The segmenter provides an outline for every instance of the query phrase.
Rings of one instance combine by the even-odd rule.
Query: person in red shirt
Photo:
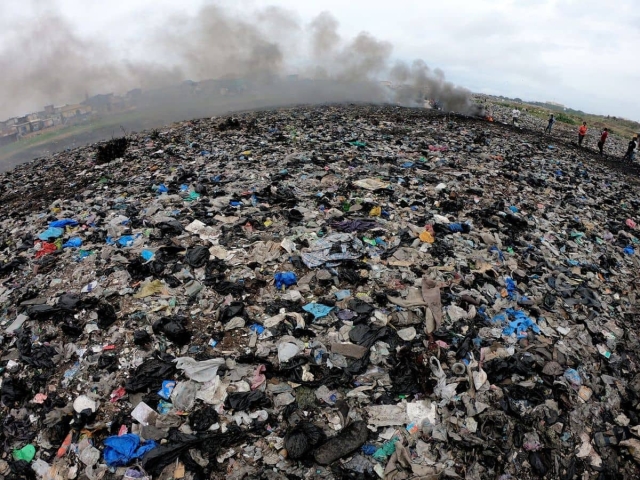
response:
[[[582,143],[586,135],[587,131],[587,123],[585,122],[584,121],[581,127],[580,125],[579,132],[578,145],[582,147]]]
[[[598,146],[600,153],[601,156],[603,156],[603,148],[605,143],[608,136],[608,129],[606,128],[605,127],[601,133],[601,137],[599,143],[598,141]]]

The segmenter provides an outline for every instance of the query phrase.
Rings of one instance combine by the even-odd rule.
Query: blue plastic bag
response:
[[[154,256],[154,252],[150,250],[145,250],[147,249],[143,250],[142,249],[141,256],[145,261],[147,261],[151,260]]]
[[[351,294],[350,290],[339,290],[341,291],[334,292],[334,294],[336,297],[338,301],[339,301],[351,296]]]
[[[62,219],[48,223],[50,227],[61,228],[66,228],[64,227],[69,226],[73,227],[78,225],[78,221],[71,219]]]
[[[569,368],[565,372],[563,376],[567,379],[572,386],[577,389],[578,388],[582,385],[582,380],[580,374],[574,369]]]
[[[68,240],[63,244],[63,248],[77,248],[81,246],[82,246],[82,239],[78,237],[73,237]]]
[[[105,463],[110,467],[127,466],[131,461],[141,457],[147,452],[155,448],[158,445],[152,439],[141,444],[139,435],[133,434],[127,434],[119,436],[113,436],[109,437],[104,440],[104,455]]]
[[[632,246],[628,246],[623,250],[625,254],[629,255],[633,255],[635,252],[634,248]]]
[[[314,315],[314,319],[322,318],[328,315],[335,307],[330,307],[322,304],[316,303],[311,303],[301,307],[306,311]]]
[[[64,230],[63,228],[53,227],[49,227],[48,229],[38,235],[38,238],[43,241],[47,241],[50,238],[57,238],[63,235],[64,234]]]
[[[167,193],[169,190],[167,186],[163,184],[160,184],[157,189],[157,192],[160,193]]]
[[[166,400],[169,400],[172,392],[176,385],[176,381],[170,380],[166,380],[162,382],[162,385],[161,390],[156,393],[162,398]]]
[[[250,330],[255,332],[259,335],[263,333],[265,331],[265,327],[261,325],[257,324],[253,324],[249,327],[250,329]]]
[[[510,298],[514,298],[517,294],[517,288],[515,283],[513,279],[509,277],[505,277],[505,283],[507,291],[510,297]]]
[[[506,313],[510,318],[514,318],[503,330],[503,334],[508,335],[514,334],[515,332],[518,338],[526,338],[526,331],[530,328],[536,333],[542,332],[533,319],[527,316],[523,311],[511,309],[507,309]]]
[[[124,247],[132,246],[135,240],[135,237],[130,235],[127,235],[120,237],[117,241],[118,244]]]
[[[297,277],[295,273],[291,272],[279,272],[274,274],[275,284],[276,288],[280,290],[283,286],[288,287],[297,283]]]

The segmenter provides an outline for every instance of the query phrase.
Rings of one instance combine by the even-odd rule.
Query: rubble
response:
[[[1,175],[0,305],[2,444],[0,479],[264,478],[429,478],[637,478],[640,473],[640,377],[637,334],[638,180],[629,170],[561,138],[478,118],[390,106],[340,105],[290,108],[178,123],[156,134],[130,134],[125,152],[105,163],[99,147],[89,146],[42,158]]]

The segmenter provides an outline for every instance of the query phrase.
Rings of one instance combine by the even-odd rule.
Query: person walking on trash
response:
[[[603,156],[603,148],[605,143],[608,136],[608,129],[605,127],[601,133],[601,138],[599,142],[598,141],[598,146],[600,153],[601,156]]]
[[[634,136],[628,145],[628,149],[623,158],[623,161],[626,161],[633,162],[635,158],[635,150],[637,146],[637,136]]]
[[[519,109],[515,108],[514,108],[512,112],[512,124],[513,126],[517,126],[519,117],[521,113]]]
[[[551,131],[553,126],[555,122],[555,119],[553,114],[551,114],[549,118],[547,127],[545,129],[545,133],[547,133],[551,134]]]
[[[587,133],[587,123],[583,122],[579,129],[578,146],[582,146],[583,141]]]

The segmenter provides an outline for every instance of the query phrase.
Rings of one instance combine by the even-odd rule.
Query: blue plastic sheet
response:
[[[173,404],[163,400],[160,400],[158,403],[157,410],[160,414],[165,415],[169,413],[173,408]]]
[[[311,303],[301,307],[306,311],[314,315],[314,319],[322,318],[328,315],[332,311],[334,307],[330,307],[322,304],[316,303]]]
[[[505,283],[508,294],[509,294],[510,298],[515,298],[517,294],[517,289],[516,284],[512,278],[508,277],[505,278]]]
[[[113,245],[116,243],[123,247],[125,247],[132,246],[135,240],[139,235],[139,234],[135,236],[129,235],[122,236],[116,240],[115,240],[111,237],[107,237],[105,242],[109,245]]]
[[[341,290],[334,293],[338,301],[339,301],[351,296],[351,294],[350,290]]]
[[[146,250],[142,250],[141,255],[142,258],[146,261],[147,261],[151,260],[154,256],[154,252],[150,250],[144,249]]]
[[[169,190],[167,186],[163,184],[160,184],[157,189],[158,193],[167,193]]]
[[[376,451],[377,449],[378,448],[373,445],[363,445],[361,448],[362,452],[366,455],[373,455]]]
[[[64,234],[64,230],[63,228],[53,227],[49,227],[48,229],[38,235],[38,238],[43,241],[47,241],[50,238],[57,238],[63,235]]]
[[[108,437],[104,441],[104,455],[105,463],[110,467],[115,467],[126,466],[132,461],[143,456],[147,452],[153,449],[157,446],[156,442],[151,440],[141,443],[139,435],[134,434],[124,434],[126,435]]]
[[[492,320],[495,322],[497,321],[504,322],[508,321],[508,325],[503,328],[503,335],[511,335],[516,332],[517,338],[526,338],[526,331],[530,328],[536,333],[541,333],[540,329],[532,318],[528,317],[522,310],[507,309],[506,314],[510,320],[505,319],[503,314],[498,315]]]
[[[582,380],[579,373],[574,369],[569,368],[565,371],[564,376],[569,382],[573,387],[577,388],[581,386],[582,384]]]
[[[265,331],[265,327],[261,326],[263,325],[256,324],[252,324],[249,328],[250,328],[250,330],[255,332],[259,335],[263,333]]]
[[[505,258],[503,253],[500,249],[495,246],[491,246],[489,250],[490,252],[494,252],[498,253],[499,259],[504,262],[504,258]]]
[[[68,239],[67,242],[63,243],[63,248],[77,248],[81,246],[82,246],[82,239],[78,237],[75,237]]]
[[[66,228],[64,227],[69,226],[73,227],[78,225],[78,221],[71,219],[62,219],[48,223],[50,227],[61,228]]]
[[[176,385],[176,381],[170,380],[166,380],[162,382],[162,385],[161,390],[156,393],[162,398],[166,400],[169,400],[172,392]]]
[[[280,289],[283,287],[288,287],[297,283],[297,275],[293,272],[279,272],[274,274],[275,283],[276,289]]]

